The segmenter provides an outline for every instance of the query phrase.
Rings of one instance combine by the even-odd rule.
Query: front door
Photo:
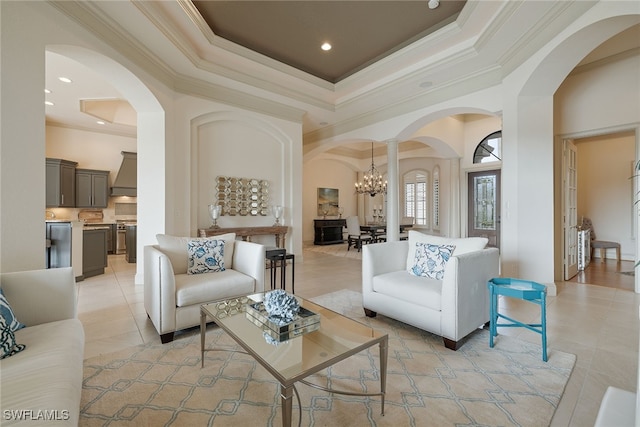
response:
[[[500,241],[500,170],[490,170],[492,171],[473,172],[468,174],[468,192],[469,196],[468,203],[468,237],[483,237],[488,238],[488,247],[499,247]]]

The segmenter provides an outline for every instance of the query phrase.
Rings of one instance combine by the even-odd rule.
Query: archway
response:
[[[510,101],[512,108],[505,108],[504,133],[504,156],[506,160],[503,169],[505,199],[511,200],[510,215],[515,219],[505,224],[505,233],[511,237],[506,246],[508,256],[503,259],[503,270],[508,275],[518,274],[523,277],[530,277],[554,287],[554,281],[562,281],[563,259],[563,228],[562,197],[561,150],[554,140],[560,125],[557,119],[555,94],[561,84],[584,58],[603,42],[638,22],[638,15],[624,15],[600,19],[594,22],[577,24],[569,31],[569,35],[550,42],[549,47],[540,53],[539,58],[532,58],[531,63],[537,62],[530,72],[524,67],[505,79],[505,91],[512,91],[518,94]],[[613,102],[609,104],[597,104],[600,111],[615,111],[617,107]],[[606,116],[601,115],[587,125],[598,127],[597,121]]]
[[[165,112],[159,101],[149,88],[132,72],[116,61],[100,53],[82,47],[67,45],[48,45],[45,49],[70,58],[90,68],[99,74],[123,95],[137,112],[138,181],[137,190],[137,215],[138,219],[137,236],[137,269],[135,283],[140,284],[144,282],[143,246],[155,243],[155,234],[164,231],[166,222],[165,201],[165,168],[160,166],[165,165]]]

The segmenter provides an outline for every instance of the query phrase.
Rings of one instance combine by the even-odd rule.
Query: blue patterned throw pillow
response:
[[[17,344],[15,338],[15,334],[6,320],[3,316],[0,316],[0,360],[13,355],[25,349],[26,346],[22,344]]]
[[[25,325],[18,321],[14,313],[4,295],[0,287],[0,317],[4,318],[7,324],[14,332],[20,329],[25,327]]]
[[[224,258],[224,253],[225,241],[214,239],[195,239],[189,241],[187,245],[188,253],[188,263],[187,274],[198,274],[225,271]]]
[[[447,262],[450,258],[455,248],[453,245],[435,245],[421,242],[417,242],[416,247],[414,264],[409,271],[413,275],[435,279],[442,280],[444,276],[445,267]]]

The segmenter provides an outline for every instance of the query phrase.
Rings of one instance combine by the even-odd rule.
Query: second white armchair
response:
[[[203,239],[158,235],[159,245],[144,246],[144,257],[145,281],[144,288],[144,305],[148,315],[160,336],[162,343],[167,343],[173,340],[174,332],[200,324],[200,306],[209,302],[264,291],[265,255],[265,247],[259,244],[235,240],[235,233],[208,238],[225,241],[224,259],[225,267],[224,271],[195,274],[188,274],[189,257],[187,247],[188,242]]]
[[[466,336],[489,321],[489,300],[487,284],[488,280],[498,276],[498,248],[485,248],[488,239],[477,238],[453,239],[427,235],[414,231],[409,231],[409,240],[366,245],[363,250],[362,281],[363,307],[367,316],[372,317],[380,314],[400,321],[441,336],[447,348],[457,350]],[[423,244],[422,248],[437,251],[442,247],[453,246],[453,250],[441,249],[446,259],[440,270],[434,267],[434,277],[422,277],[419,259],[420,255],[416,256],[416,244]],[[434,263],[431,259],[422,265]]]

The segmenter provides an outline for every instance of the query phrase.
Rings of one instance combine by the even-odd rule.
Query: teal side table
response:
[[[542,335],[542,360],[547,363],[546,309],[546,286],[535,282],[509,278],[494,278],[488,281],[488,285],[490,297],[490,339],[489,344],[492,349],[494,346],[494,339],[497,335],[497,327],[523,327]],[[498,300],[499,295],[511,297],[529,301],[538,305],[541,307],[541,322],[538,324],[526,324],[506,316],[499,313]],[[499,318],[504,319],[511,323],[498,323]]]

